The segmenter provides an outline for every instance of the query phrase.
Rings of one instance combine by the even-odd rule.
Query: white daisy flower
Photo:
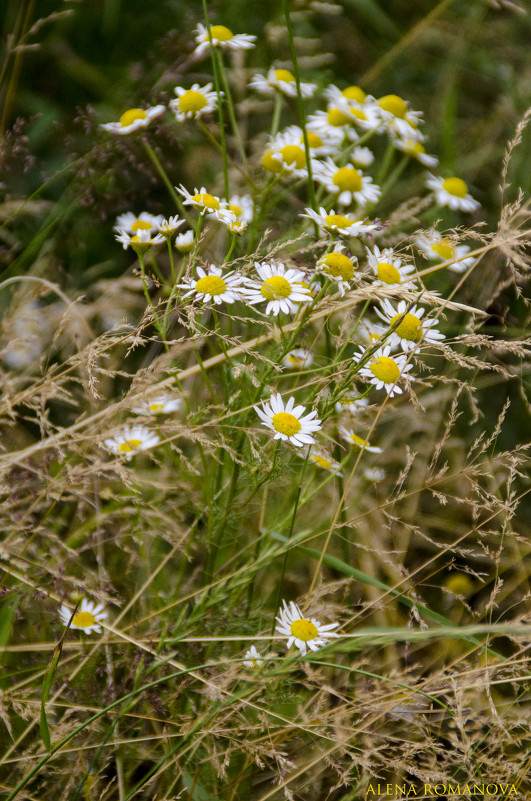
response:
[[[176,118],[179,122],[183,122],[188,119],[196,118],[200,118],[205,115],[214,112],[217,108],[217,95],[215,91],[212,91],[212,83],[208,83],[203,87],[196,83],[191,88],[187,90],[181,87],[175,87],[174,90],[178,97],[170,101],[169,106],[174,113]]]
[[[188,253],[193,249],[195,241],[194,233],[191,229],[177,235],[174,241],[175,243],[175,247],[182,253]]]
[[[189,291],[183,295],[183,299],[192,295],[197,299],[204,302],[214,302],[217,306],[223,302],[232,303],[242,299],[242,292],[239,287],[243,280],[242,276],[233,271],[223,274],[221,268],[211,264],[208,274],[201,266],[197,268],[198,278],[188,278],[178,287]]]
[[[265,426],[276,432],[274,438],[290,442],[297,447],[302,447],[306,444],[314,444],[315,439],[310,435],[321,429],[321,420],[316,418],[317,411],[315,410],[304,416],[305,407],[301,405],[294,406],[295,400],[292,396],[285,406],[281,394],[271,396],[269,403],[262,401],[263,410],[255,405],[254,408]]]
[[[312,351],[306,348],[300,348],[289,352],[285,357],[283,361],[284,366],[293,369],[302,369],[311,365],[313,361],[313,355]]]
[[[323,450],[312,446],[309,453],[308,460],[324,470],[327,470],[335,475],[339,474],[341,471],[341,465]],[[300,451],[299,456],[304,459],[306,458],[306,454]]]
[[[164,219],[162,215],[153,215],[147,212],[143,212],[137,215],[131,212],[127,212],[116,217],[116,222],[113,229],[120,232],[125,231],[131,234],[136,234],[141,230],[145,230],[149,232],[156,229]]]
[[[309,208],[305,208],[306,214],[301,214],[300,216],[309,218],[315,221],[323,231],[349,237],[356,237],[370,234],[375,231],[381,230],[381,225],[378,221],[372,223],[366,220],[359,220],[351,215],[336,214],[334,210],[327,211],[324,207],[320,207],[319,213]]]
[[[253,35],[243,34],[233,34],[231,30],[223,25],[212,25],[210,30],[213,46],[231,50],[245,50],[255,47],[254,43],[257,37]],[[199,23],[196,29],[196,35],[195,39],[197,46],[194,52],[199,55],[209,49],[210,43],[207,27]]]
[[[164,113],[165,109],[165,105],[157,105],[148,109],[133,108],[129,109],[122,114],[118,122],[114,122],[100,125],[103,129],[115,134],[124,135],[146,127],[157,117]]]
[[[405,139],[415,136],[416,131],[419,125],[422,121],[422,113],[410,110],[408,102],[396,95],[391,94],[379,98],[376,102],[380,116],[390,133]]]
[[[377,280],[372,283],[376,286],[402,285],[415,286],[415,280],[408,277],[415,269],[414,265],[408,264],[402,264],[401,258],[396,257],[392,248],[388,248],[381,250],[375,245],[372,252],[366,248],[368,263],[374,272]]]
[[[341,243],[337,243],[332,251],[323,255],[316,263],[316,269],[323,273],[328,277],[336,281],[341,297],[343,297],[347,289],[350,289],[352,280],[354,276],[356,257],[350,258],[343,253],[345,246]]]
[[[253,669],[260,667],[263,663],[263,659],[253,644],[250,649],[248,649],[244,656],[245,656],[245,660],[243,661],[243,665],[248,668]]]
[[[298,177],[307,177],[308,173],[307,167],[306,152],[298,134],[294,129],[297,126],[292,126],[271,138],[261,160],[263,168],[272,173],[277,174],[284,171],[290,175]],[[313,166],[317,162],[311,162]]]
[[[363,318],[356,328],[356,334],[365,342],[369,344],[373,344],[379,340],[386,332],[388,328]]]
[[[341,400],[337,402],[335,407],[338,414],[346,413],[355,414],[365,410],[365,408],[369,403],[367,398],[358,397],[357,393],[347,392]]]
[[[185,221],[176,215],[168,218],[169,219],[164,218],[155,225],[156,229],[160,233],[169,238]]]
[[[351,159],[354,165],[362,167],[367,167],[371,165],[374,161],[374,153],[367,147],[357,146],[354,150],[351,156]]]
[[[318,136],[323,140],[333,143],[335,152],[339,151],[345,138],[350,132],[350,128],[353,123],[352,118],[344,112],[337,109],[337,113],[327,112],[319,110],[308,116],[307,123],[307,129],[312,131],[314,135]],[[354,139],[358,138],[354,131]]]
[[[354,203],[363,206],[369,203],[377,202],[381,194],[381,189],[373,183],[370,177],[364,175],[351,165],[339,167],[329,158],[324,161],[315,162],[312,166],[314,179],[325,187],[330,194],[339,194],[337,200],[340,205],[349,206]]]
[[[206,216],[215,218],[225,224],[230,231],[237,234],[242,233],[253,219],[254,209],[252,198],[248,195],[233,195],[229,201],[223,200],[220,201],[221,206],[220,210]]]
[[[297,91],[295,76],[287,69],[276,69],[272,66],[265,77],[259,74],[254,75],[249,87],[266,94],[273,94],[276,90],[289,97],[297,97]],[[301,97],[306,98],[312,97],[317,87],[312,83],[304,83],[300,82]]]
[[[360,448],[369,452],[376,453],[382,453],[382,449],[376,446],[369,445],[369,442],[358,435],[351,429],[344,427],[340,427],[340,432],[344,438],[352,444]]]
[[[427,154],[422,142],[418,138],[414,137],[404,138],[398,137],[392,140],[396,148],[401,151],[416,159],[425,166],[430,167],[436,167],[438,164],[438,160],[436,156]]]
[[[139,402],[132,407],[132,411],[141,414],[148,414],[152,415],[167,414],[177,411],[183,406],[183,399],[172,395],[168,393],[162,393],[148,398]]]
[[[306,128],[309,148],[311,157],[321,157],[334,154],[340,146],[343,138],[343,133],[336,128],[330,128],[326,131],[316,131],[308,119]],[[304,138],[302,129],[299,126],[293,125],[284,129],[279,136],[285,136],[291,144],[297,144],[304,149]]]
[[[367,97],[366,93],[358,85],[351,85],[342,90],[334,85],[329,85],[324,92],[325,96],[331,105],[339,105],[348,104],[351,100],[361,105],[366,101]]]
[[[102,630],[99,624],[103,622],[107,619],[107,614],[102,604],[96,604],[92,601],[83,598],[74,616],[70,625],[70,629],[75,629],[82,630],[86,633],[101,633]],[[67,626],[71,618],[73,609],[71,609],[63,603],[58,611],[63,625]]]
[[[293,644],[300,650],[301,657],[305,655],[308,649],[315,651],[328,644],[328,638],[340,636],[331,630],[338,627],[338,623],[323,625],[313,618],[305,618],[297,605],[293,601],[288,605],[284,599],[282,608],[276,619],[278,623],[276,627],[277,632],[288,637],[287,646],[288,650]]]
[[[441,177],[436,177],[428,172],[428,179],[426,182],[426,186],[434,191],[436,203],[440,206],[446,206],[453,210],[461,210],[467,212],[473,211],[480,207],[479,202],[474,199],[468,192],[467,184],[460,178],[455,176],[445,179]]]
[[[244,219],[240,217],[236,217],[232,212],[223,209],[215,215],[217,219],[225,225],[230,233],[239,235],[245,231],[248,226],[248,222]]]
[[[108,438],[104,440],[104,446],[111,452],[123,457],[125,461],[130,461],[137,453],[147,450],[156,446],[160,440],[159,436],[148,428],[144,426],[136,425],[137,426],[126,427],[112,438]]]
[[[201,187],[201,190],[194,189],[194,194],[189,193],[181,183],[180,187],[176,187],[177,191],[185,198],[182,205],[192,205],[199,209],[201,214],[206,214],[209,212],[216,212],[220,210],[221,206],[221,199],[218,197],[208,193],[205,187]]]
[[[302,271],[292,268],[286,269],[282,263],[255,262],[255,267],[261,281],[246,279],[246,284],[248,288],[244,290],[250,306],[267,301],[265,313],[277,315],[281,312],[286,314],[297,312],[297,304],[311,301],[312,297],[308,287],[303,285],[305,276]]]
[[[401,347],[405,352],[419,347],[422,340],[428,343],[445,339],[444,335],[435,329],[438,323],[436,319],[426,320],[421,319],[425,312],[424,308],[414,306],[407,312],[409,304],[402,300],[395,309],[388,299],[382,299],[380,311],[377,307],[375,310],[379,317],[390,326],[400,321],[396,329],[388,338],[386,342],[391,348]]]
[[[394,397],[395,394],[402,394],[402,390],[397,383],[401,377],[412,369],[413,365],[407,363],[408,356],[404,355],[390,357],[391,347],[386,345],[372,354],[368,363],[361,367],[358,374],[366,379],[378,389],[386,388],[385,389],[390,397]],[[361,352],[355,354],[353,358],[355,362],[359,362],[365,355],[366,350],[362,347]]]
[[[447,269],[459,273],[466,271],[475,262],[475,257],[464,258],[470,251],[469,247],[465,245],[459,245],[453,244],[450,240],[445,238],[437,231],[433,228],[430,228],[427,234],[419,234],[415,239],[415,243],[420,250],[430,259],[442,262],[453,260],[456,262],[448,266]]]
[[[127,231],[119,230],[118,234],[114,237],[118,242],[122,243],[124,249],[126,249],[130,246],[137,251],[145,251],[152,247],[163,243],[165,240],[164,236],[160,234],[152,235],[150,231],[151,230],[139,229],[135,235],[131,236]]]

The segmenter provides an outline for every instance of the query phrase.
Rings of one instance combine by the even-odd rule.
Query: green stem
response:
[[[224,121],[222,103],[222,95],[220,87],[220,80],[217,60],[212,39],[211,27],[206,0],[202,0],[203,8],[210,46],[215,87],[218,105],[218,117],[220,129],[220,138],[223,162],[224,186],[224,194],[227,201],[229,200],[229,190],[228,169],[227,150],[225,136]]]
[[[156,314],[150,298],[145,275],[144,256],[140,251],[137,251],[138,259],[142,277],[143,289],[147,304],[155,325],[167,352],[169,348],[166,341],[164,329],[159,320]]]
[[[176,281],[176,277],[174,263],[173,253],[171,241],[171,234],[167,238],[167,242],[170,264],[172,279],[173,286],[175,287]]]
[[[234,105],[226,72],[221,51],[214,51],[217,57],[219,73],[222,81],[226,99],[229,118],[234,135],[242,161],[243,166],[246,167],[247,163],[247,159],[241,135],[236,117]]]
[[[280,121],[280,117],[282,108],[282,101],[283,99],[281,91],[275,91],[275,102],[273,115],[272,120],[271,132],[271,137],[275,137],[278,131]]]
[[[157,170],[169,193],[183,217],[189,221],[189,218],[182,202],[181,198],[176,191],[153,148],[149,144],[145,138],[142,138],[142,142],[148,156]]]

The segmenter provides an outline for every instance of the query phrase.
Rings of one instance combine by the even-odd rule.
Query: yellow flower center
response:
[[[347,228],[352,225],[352,220],[343,215],[333,214],[331,215],[327,215],[324,219],[327,226],[332,227]]]
[[[452,246],[447,240],[443,239],[439,243],[431,246],[431,250],[438,254],[443,260],[448,260],[454,257],[454,250]]]
[[[359,192],[362,188],[362,177],[356,169],[349,167],[342,167],[333,175],[333,183],[342,191]]]
[[[330,470],[332,469],[332,465],[331,461],[322,456],[316,454],[312,454],[311,457],[316,464],[322,468]]]
[[[327,254],[324,260],[325,266],[325,272],[336,278],[340,278],[344,280],[348,280],[352,278],[354,274],[354,266],[351,260],[343,254],[335,252]]]
[[[350,111],[353,116],[359,120],[363,121],[367,121],[367,117],[365,113],[360,109],[351,106]]]
[[[352,85],[342,91],[342,95],[349,100],[353,100],[360,103],[363,103],[366,97],[366,93],[358,86]]]
[[[233,212],[234,215],[238,217],[242,216],[243,212],[240,206],[239,206],[235,204],[229,204],[229,210]]]
[[[224,41],[229,41],[233,38],[233,34],[231,30],[225,26],[221,25],[215,25],[211,27],[211,34],[213,40]]]
[[[474,584],[468,576],[460,574],[450,576],[445,580],[444,584],[448,590],[455,594],[466,595],[470,594],[474,588]]]
[[[288,280],[281,276],[273,276],[268,278],[262,283],[261,290],[261,294],[268,300],[276,300],[280,298],[287,298],[291,294],[292,288]]]
[[[464,198],[468,192],[468,188],[466,183],[461,179],[457,177],[451,177],[443,181],[443,187],[448,193],[452,195],[460,198]]]
[[[419,341],[422,335],[422,324],[420,319],[414,315],[407,312],[398,326],[395,330],[396,334],[402,339],[410,341]],[[393,325],[403,316],[400,314],[396,314],[391,320],[391,325]]]
[[[416,140],[411,148],[412,152],[416,155],[423,154],[427,153],[424,147],[420,142],[417,141]]]
[[[158,412],[164,408],[164,404],[162,403],[155,403],[157,402],[149,404],[149,410],[154,413]]]
[[[220,206],[219,200],[214,196],[208,193],[200,193],[193,196],[192,200],[210,210],[219,210]]]
[[[283,168],[281,161],[275,158],[274,157],[274,151],[269,150],[262,156],[261,163],[263,168],[268,171],[274,173],[280,173]]]
[[[309,147],[314,148],[322,147],[323,143],[322,138],[317,134],[308,130],[307,134]],[[303,142],[303,138],[301,138],[301,142]]]
[[[310,620],[300,619],[293,622],[290,627],[291,634],[298,639],[307,642],[312,640],[318,636],[318,629]]]
[[[207,100],[201,92],[194,90],[187,90],[179,99],[179,108],[184,113],[194,113],[199,111],[207,105]]]
[[[289,437],[293,436],[299,432],[301,428],[301,425],[299,421],[294,415],[284,412],[274,414],[272,421],[274,428],[279,432]]]
[[[147,115],[143,109],[135,108],[127,110],[121,115],[119,122],[122,127],[126,127],[132,124],[138,120],[146,119]]]
[[[90,612],[86,611],[82,611],[76,613],[73,618],[72,623],[74,625],[83,628],[87,628],[93,625],[96,621],[95,616]]]
[[[295,82],[295,78],[291,72],[287,70],[283,69],[275,69],[275,76],[277,80],[290,83]]]
[[[375,359],[370,365],[370,369],[376,378],[387,384],[394,384],[398,379],[400,375],[400,369],[394,360],[388,357],[380,356]]]
[[[352,443],[357,445],[362,448],[363,448],[368,445],[367,441],[362,438],[354,433],[350,433],[349,438],[352,442]]]
[[[405,101],[397,95],[390,94],[382,97],[378,101],[378,105],[385,111],[389,112],[394,116],[401,119],[405,119],[408,110]]]
[[[199,279],[196,284],[195,288],[197,292],[214,296],[220,295],[224,293],[226,289],[226,283],[222,278],[216,275],[209,275]]]
[[[299,169],[305,166],[306,162],[306,158],[304,150],[300,147],[296,145],[287,145],[282,148],[280,152],[282,157],[282,161],[287,165],[295,164],[295,168]]]
[[[141,220],[136,220],[131,226],[131,230],[133,231],[144,230],[151,230],[152,226],[151,223]]]
[[[142,444],[141,440],[135,439],[131,439],[127,441],[120,444],[117,451],[124,453],[129,453],[139,448]]]
[[[327,114],[327,119],[329,124],[334,127],[340,127],[351,123],[350,117],[341,110],[337,108],[331,108]]]
[[[386,262],[382,262],[377,264],[377,274],[380,281],[387,284],[393,284],[400,283],[400,275],[399,271],[396,267],[391,264]]]

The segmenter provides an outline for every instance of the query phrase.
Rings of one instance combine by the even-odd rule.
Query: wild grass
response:
[[[3,57],[3,200],[0,210],[2,333],[1,351],[0,556],[0,786],[7,799],[239,799],[297,798],[469,797],[474,783],[489,797],[529,798],[529,459],[528,340],[529,203],[523,175],[530,115],[521,105],[522,74],[500,74],[513,131],[490,116],[477,120],[487,100],[474,90],[467,51],[479,37],[516,68],[520,59],[494,34],[530,25],[515,5],[472,4],[463,11],[443,1],[404,29],[378,4],[285,4],[271,13],[254,50],[195,55],[192,34],[170,31],[122,79],[117,98],[77,111],[60,157],[49,143],[45,169],[36,158],[38,120],[11,123],[30,47],[63,42],[64,28],[92,18],[81,4],[64,14],[10,4],[4,23],[8,36]],[[443,157],[433,174],[464,176],[483,205],[466,215],[436,204],[424,185],[426,168],[394,147],[392,136],[351,126],[376,156],[364,170],[383,190],[379,202],[345,207],[311,175],[262,168],[269,132],[301,126],[300,149],[308,165],[311,114],[328,106],[323,93],[338,66],[340,87],[356,82],[376,97],[398,93],[426,114],[427,150]],[[197,270],[215,266],[257,282],[257,261],[301,271],[313,294],[291,313],[265,314],[265,300],[251,306],[248,295],[219,305],[197,297]],[[131,107],[167,106],[175,87],[209,83],[217,95],[217,108],[205,118],[178,123],[168,110],[146,128],[118,137],[99,127]],[[418,307],[444,339],[419,338],[405,350],[396,396],[374,387],[364,373]],[[318,413],[315,449],[275,439],[255,411],[277,394]],[[112,230],[117,213],[178,215],[186,222],[157,246],[120,248]],[[283,601],[298,603],[304,619],[340,625],[326,646],[303,655],[274,629]],[[179,185],[192,194],[203,187],[220,200],[250,194],[254,217],[239,234],[184,201]],[[181,8],[189,25],[229,25],[235,33],[259,33],[250,16],[194,4]],[[302,215],[321,206],[377,223],[367,237],[339,235]],[[368,256],[375,245],[414,267],[414,283],[378,284]],[[247,83],[271,65],[293,72],[296,96],[253,94]],[[316,268],[317,261],[340,244],[356,269],[344,285]],[[105,610],[100,632],[71,627],[88,598]],[[435,226],[445,239],[441,258],[428,260],[417,240]],[[85,85],[103,91],[105,69],[78,58]],[[101,26],[106,37],[118,26],[119,6],[106,1]],[[345,167],[356,143],[344,137],[331,156]],[[141,425],[159,438],[144,451],[130,428]],[[485,82],[497,59],[472,49]],[[163,396],[180,404],[163,415],[144,405]],[[388,324],[375,315],[386,300],[403,310]],[[444,44],[453,43],[436,71],[421,69]],[[193,230],[193,246],[186,253],[175,248],[176,233]],[[287,354],[303,348],[313,353],[312,363],[286,363]],[[355,79],[345,77],[354,56],[348,33],[360,44]],[[302,98],[300,81],[318,85],[314,98]],[[470,101],[470,113],[459,111],[460,92]],[[253,645],[262,662],[246,666]],[[72,53],[62,48],[62,58],[72,72]],[[356,445],[344,437],[345,428],[362,439]],[[60,618],[61,607],[72,615],[67,627]]]

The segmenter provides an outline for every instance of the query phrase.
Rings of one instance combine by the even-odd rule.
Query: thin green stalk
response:
[[[144,254],[137,250],[139,265],[141,272],[144,293],[148,308],[152,316],[154,323],[161,338],[167,352],[169,349],[165,336],[165,331],[156,314],[150,298],[145,275]]]
[[[297,101],[301,126],[302,130],[308,175],[308,196],[311,209],[316,210],[315,194],[314,189],[309,144],[306,126],[305,112],[300,83],[300,77],[294,41],[293,31],[291,21],[289,10],[289,0],[282,0],[283,11],[285,16],[294,75],[296,84],[297,94]],[[319,234],[317,223],[314,223],[315,231],[315,236]]]
[[[158,172],[170,195],[183,217],[189,221],[189,219],[181,198],[175,189],[153,148],[149,144],[145,138],[142,138],[142,142],[148,156]]]
[[[173,252],[171,240],[171,235],[166,237],[167,241],[168,251],[171,271],[172,281],[174,288],[176,283],[176,276],[175,272]]]
[[[271,129],[270,133],[271,137],[275,137],[278,131],[279,126],[282,107],[283,97],[281,92],[277,91],[275,93],[275,99],[274,112],[273,112]]]
[[[214,50],[218,63],[218,67],[225,94],[229,118],[234,135],[243,164],[245,168],[247,164],[247,159],[241,135],[235,113],[235,109],[222,55],[221,51]]]
[[[229,201],[229,190],[228,167],[227,150],[225,137],[224,120],[222,102],[222,94],[220,86],[220,79],[217,60],[212,39],[211,27],[206,0],[202,0],[203,9],[208,35],[210,47],[215,89],[217,97],[218,109],[218,117],[220,129],[220,137],[223,162],[224,188],[224,195],[226,200]]]

